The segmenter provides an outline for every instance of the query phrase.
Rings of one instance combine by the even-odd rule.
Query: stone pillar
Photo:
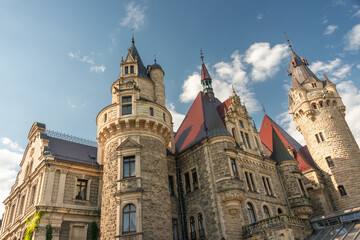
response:
[[[47,178],[47,180],[46,182],[44,196],[43,200],[45,204],[50,203],[51,203],[52,194],[53,190],[53,187],[55,175],[55,169],[53,168],[49,168],[48,171],[45,172],[45,178]]]
[[[62,204],[63,202],[65,187],[66,177],[68,170],[62,169],[61,172],[59,182],[59,186],[57,198],[57,204]]]

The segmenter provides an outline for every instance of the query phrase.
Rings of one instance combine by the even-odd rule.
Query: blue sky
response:
[[[321,78],[324,71],[337,85],[347,108],[347,120],[358,142],[360,138],[360,91],[360,61],[358,56],[360,48],[360,1],[351,0],[321,1],[170,1],[28,1],[3,0],[0,4],[0,107],[1,111],[0,126],[0,167],[4,170],[0,180],[0,200],[4,199],[13,183],[23,151],[28,143],[27,135],[33,122],[37,121],[47,124],[46,128],[93,140],[97,139],[95,117],[100,110],[111,103],[110,86],[119,77],[121,56],[125,57],[131,42],[131,28],[135,33],[135,44],[145,65],[153,64],[154,54],[165,72],[165,81],[167,104],[173,113],[175,125],[179,124],[183,115],[187,112],[200,85],[200,48],[203,49],[207,66],[214,81],[214,90],[217,97],[224,100],[229,96],[233,85],[259,128],[263,115],[261,104],[265,106],[267,114],[282,125],[289,132],[302,141],[287,112],[288,102],[287,92],[292,79],[285,74],[289,64],[289,52],[283,32],[286,31],[296,53],[307,59],[314,72]]]

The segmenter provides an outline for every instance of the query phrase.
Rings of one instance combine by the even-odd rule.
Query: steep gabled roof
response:
[[[201,79],[201,81],[207,79],[211,79],[210,75],[204,63],[202,63]]]
[[[231,136],[227,130],[218,113],[217,108],[221,103],[218,99],[214,97],[213,93],[207,93],[199,92],[199,93],[194,101],[177,132],[175,136],[175,144],[176,152],[179,153],[184,152],[184,151],[198,143],[204,139],[210,139],[217,136]]]
[[[273,150],[273,139],[272,128],[275,131],[281,140],[285,147],[289,147],[293,151],[295,159],[299,162],[299,170],[304,171],[311,169],[317,169],[317,167],[309,152],[308,151],[306,146],[302,146],[274,121],[267,115],[265,113],[262,123],[260,131],[260,138],[264,145],[272,152]]]
[[[290,160],[295,160],[293,156],[289,153],[289,151],[284,145],[282,141],[274,129],[273,127],[272,129],[272,138],[273,146],[272,153],[270,157],[272,159],[276,161],[276,162],[280,162]]]
[[[130,53],[134,60],[137,59],[138,65],[138,75],[149,79],[151,80],[144,65],[138,52],[136,48],[133,39],[132,44],[129,50],[130,50]]]

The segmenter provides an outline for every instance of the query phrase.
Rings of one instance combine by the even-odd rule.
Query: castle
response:
[[[298,129],[304,136],[307,146],[302,146],[265,114],[260,131],[256,127],[236,91],[224,103],[218,100],[213,91],[211,77],[202,59],[201,80],[203,90],[199,92],[177,132],[173,134],[172,117],[165,104],[164,70],[156,63],[145,67],[136,48],[134,38],[125,59],[121,59],[121,73],[111,86],[112,103],[97,114],[97,143],[92,142],[47,130],[45,124],[34,122],[28,136],[29,142],[20,165],[20,170],[10,194],[4,202],[6,208],[1,226],[0,239],[52,239],[56,240],[115,239],[129,240],[154,239],[217,239],[354,239],[360,236],[360,190],[358,186],[360,175],[360,153],[359,148],[345,120],[345,107],[333,83],[324,74],[324,80],[320,80],[308,67],[307,60],[297,56],[290,44],[291,60],[288,75],[292,77],[292,87],[289,94],[289,108]]]

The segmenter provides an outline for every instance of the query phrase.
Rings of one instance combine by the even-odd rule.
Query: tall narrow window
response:
[[[251,146],[249,136],[246,132],[245,134],[245,137],[247,142],[248,148],[251,149]]]
[[[253,177],[253,174],[251,173],[249,173],[249,176],[251,184],[253,190],[251,191],[256,191],[255,184]]]
[[[239,120],[239,124],[241,128],[244,128],[244,124],[242,120]]]
[[[170,195],[174,195],[174,189],[173,176],[169,176],[169,187]]]
[[[338,188],[340,195],[343,196],[347,195],[347,194],[343,185],[339,185]]]
[[[163,121],[166,121],[166,117],[164,112],[163,115]]]
[[[123,233],[136,232],[136,208],[133,204],[129,204],[125,206],[123,212]]]
[[[319,144],[320,142],[320,140],[318,134],[315,134],[316,139]]]
[[[191,216],[190,219],[190,228],[191,236],[191,240],[196,240],[196,231],[195,224],[195,220],[193,216]]]
[[[134,65],[130,66],[130,73],[134,73],[134,66],[132,66]]]
[[[173,240],[178,240],[178,232],[177,219],[172,219],[172,223],[173,235]]]
[[[272,189],[270,183],[270,179],[268,177],[264,177],[263,175],[262,179],[266,194],[270,196],[274,195],[273,194]]]
[[[107,120],[107,113],[105,113],[104,116],[104,124]]]
[[[245,176],[247,184],[249,191],[252,191],[251,184],[250,183],[249,176],[248,172],[245,172]]]
[[[125,68],[125,74],[128,74],[129,73],[129,69],[127,65]]]
[[[87,190],[88,180],[84,179],[77,179],[76,192],[76,194],[75,199],[80,200],[87,200],[86,198],[86,194]]]
[[[246,181],[250,192],[251,191],[256,191],[255,184],[253,177],[253,174],[250,172],[246,172],[245,170],[245,175]]]
[[[279,216],[281,214],[283,214],[283,210],[280,208],[278,208],[278,212]]]
[[[319,134],[321,141],[324,141],[324,138],[321,131]]]
[[[245,141],[244,134],[241,130],[240,132],[242,140],[242,141],[245,145]]]
[[[270,195],[274,195],[274,194],[271,187],[270,180],[269,178],[266,178],[267,185],[270,193]]]
[[[199,214],[198,217],[198,221],[199,235],[200,239],[202,237],[205,237],[205,233],[203,221],[203,217],[202,214]]]
[[[20,207],[19,211],[20,215],[23,215],[24,213],[25,197],[25,195],[23,195],[21,199]]]
[[[303,184],[302,180],[300,179],[298,179],[298,182],[300,187],[301,195],[306,196],[306,192],[304,187]]]
[[[185,187],[186,193],[191,192],[190,180],[190,176],[188,171],[186,174],[185,172]]]
[[[154,116],[154,111],[152,107],[150,107],[150,116]]]
[[[123,160],[123,176],[124,178],[129,177],[134,177],[135,175],[135,156],[130,156],[128,157],[124,157]]]
[[[265,218],[266,220],[266,218],[270,218],[270,214],[269,210],[267,206],[263,206],[263,210]]]
[[[36,189],[36,185],[35,184],[32,188],[31,193],[30,204],[34,204],[35,202]]]
[[[198,180],[197,173],[196,169],[193,169],[192,172],[193,189],[196,190],[194,189],[198,189]]]
[[[326,157],[326,161],[329,167],[334,167],[334,163],[331,157]]]
[[[132,97],[130,96],[126,96],[128,97],[122,97],[122,104],[123,102],[122,109],[122,115],[127,115],[132,114]]]
[[[235,159],[230,158],[232,159],[230,159],[231,163],[232,169],[234,176],[234,177],[238,178],[239,176],[236,164]]]
[[[247,207],[250,218],[251,223],[255,223],[256,221],[256,219],[254,209],[252,204],[251,203],[247,203]]]

